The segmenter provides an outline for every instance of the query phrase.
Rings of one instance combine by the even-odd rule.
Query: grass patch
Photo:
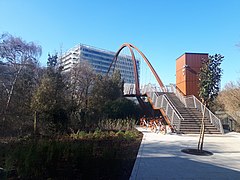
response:
[[[72,132],[70,135],[62,137],[59,139],[31,139],[22,141],[18,141],[6,143],[0,143],[0,167],[5,168],[5,178],[36,179],[49,179],[47,178],[54,179],[129,179],[135,160],[142,137],[142,134],[135,130],[125,131],[102,131],[98,129],[92,132],[77,131],[76,133]]]

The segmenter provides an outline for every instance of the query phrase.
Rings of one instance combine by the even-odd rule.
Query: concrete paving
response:
[[[169,134],[165,135],[161,134],[157,134],[145,129],[145,128],[138,127],[136,128],[144,134],[130,179],[131,180],[163,180],[167,179],[176,180],[182,179],[193,180],[232,180],[240,180],[240,133],[235,133],[233,132],[222,135],[206,135],[203,149],[212,152],[213,156],[202,156],[192,155],[181,152],[181,150],[187,148],[196,149],[198,141],[199,135],[185,135]]]

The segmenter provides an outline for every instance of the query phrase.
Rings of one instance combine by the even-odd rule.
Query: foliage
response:
[[[9,34],[2,34],[0,40],[0,55],[1,59],[11,64],[12,65],[23,64],[27,64],[32,62],[37,63],[37,56],[38,58],[41,54],[41,47],[32,42],[29,42],[29,43],[23,40],[19,37],[15,37]]]
[[[62,72],[62,67],[58,67],[58,54],[48,55],[47,68],[41,68],[38,63],[38,59],[41,54],[41,47],[33,42],[27,42],[18,37],[14,37],[8,34],[2,34],[0,38],[0,100],[1,104],[0,109],[0,136],[4,134],[7,129],[8,135],[15,136],[15,131],[22,136],[27,133],[29,136],[18,142],[0,145],[0,166],[7,170],[7,176],[11,179],[36,179],[40,177],[44,179],[58,178],[85,179],[128,179],[130,175],[131,171],[141,139],[139,132],[133,130],[137,109],[136,105],[131,101],[121,98],[123,93],[123,83],[121,79],[121,75],[119,71],[115,72],[112,77],[107,77],[100,75],[96,76],[91,67],[86,63],[82,62],[73,67],[69,74]],[[28,134],[32,133],[33,127],[37,127],[40,136],[33,136],[33,138]],[[42,139],[39,137],[49,137],[50,134],[51,139]],[[130,171],[126,173],[126,168],[130,165]],[[71,133],[67,134],[71,127]],[[60,137],[60,139],[54,139],[54,137]]]
[[[220,93],[217,99],[218,101],[218,102],[222,108],[222,110],[224,110],[231,116],[240,124],[240,79],[237,83],[233,83],[233,82],[228,83]],[[240,127],[239,128],[240,130]]]
[[[56,67],[57,63],[58,56],[56,55],[58,54],[52,55],[48,54],[48,58],[47,65],[48,67],[52,68]]]
[[[71,68],[70,72],[66,72],[64,75],[64,82],[66,83],[67,87],[67,95],[68,93],[67,99],[69,103],[68,111],[70,119],[71,126],[74,126],[78,128],[85,128],[86,126],[88,117],[90,112],[89,109],[89,101],[91,94],[91,90],[94,83],[95,77],[95,73],[92,68],[88,63],[83,61],[83,62],[77,64],[73,67]]]
[[[79,63],[74,67],[70,70],[70,74],[67,77],[68,89],[71,95],[71,100],[74,101],[78,109],[88,109],[88,102],[90,94],[91,87],[93,86],[94,80],[96,75],[95,74],[91,66],[86,62],[82,62],[80,63]]]
[[[204,108],[203,112],[201,125],[200,134],[198,145],[198,151],[202,151],[203,149],[204,138],[205,130],[205,125],[204,120],[205,116],[206,106],[209,106],[215,100],[218,95],[220,88],[220,83],[222,72],[222,70],[220,66],[222,62],[224,57],[223,56],[219,54],[214,54],[216,55],[211,55],[206,59],[203,60],[199,75],[199,96],[204,104]]]
[[[47,134],[67,132],[69,127],[75,130],[93,130],[97,128],[104,128],[118,126],[118,130],[125,128],[120,119],[128,119],[132,122],[127,123],[127,129],[130,129],[133,125],[138,115],[138,107],[132,102],[126,99],[122,98],[123,92],[123,82],[119,71],[115,71],[111,77],[99,75],[101,74],[96,75],[91,66],[86,62],[82,61],[78,63],[68,72],[62,72],[62,67],[59,67],[57,54],[52,55],[48,54],[47,68],[41,68],[38,63],[38,59],[41,54],[41,47],[33,42],[27,42],[18,37],[14,37],[9,34],[4,34],[0,36],[0,99],[1,103],[0,110],[0,135],[23,135],[30,134],[37,129],[40,134]],[[102,123],[109,120],[109,124]]]
[[[98,75],[94,83],[92,91],[92,95],[90,99],[91,108],[96,112],[101,113],[105,104],[111,101],[113,101],[121,97],[122,95],[122,91],[121,89],[122,87],[120,75],[114,75],[111,77]]]
[[[71,131],[70,137],[73,139],[83,139],[87,137],[87,133],[84,131],[77,130],[76,134],[74,131],[74,130],[71,129],[72,133]]]
[[[134,127],[136,123],[134,119],[105,119],[101,120],[98,124],[98,127],[103,130],[118,130],[116,131],[123,130],[133,130]]]
[[[121,136],[123,138],[127,139],[136,138],[138,134],[136,130],[134,129],[136,121],[132,119],[103,119],[105,120],[101,120],[98,124],[98,126],[94,131],[90,131],[88,132],[81,130],[77,130],[75,133],[73,129],[71,129],[71,132],[70,137],[74,139],[84,139],[88,138],[97,139],[107,139],[109,138]]]
[[[224,57],[223,56],[219,54],[214,54],[216,55],[210,55],[208,59],[204,59],[202,64],[202,68],[200,69],[199,78],[199,96],[202,100],[202,101],[206,103],[213,102],[216,98],[219,92],[220,88],[220,83],[222,72],[223,72],[220,66],[222,62]]]
[[[61,71],[60,69],[53,69],[55,68],[51,66],[49,67],[48,67],[44,75],[41,80],[40,86],[37,89],[32,99],[32,103],[31,104],[32,110],[37,112],[39,114],[39,118],[44,124],[53,128],[53,131],[61,131],[67,128],[67,117],[66,106],[65,89],[65,85],[62,78]],[[56,56],[49,56],[49,58],[53,59],[54,57],[57,58]]]
[[[50,178],[87,179],[116,179],[121,178],[128,179],[131,173],[141,140],[141,133],[134,131],[119,131],[109,138],[105,132],[98,132],[103,138],[99,140],[94,138],[94,133],[91,133],[92,137],[79,140],[73,140],[69,139],[65,140],[29,140],[25,142],[16,143],[4,148],[0,148],[0,154],[4,154],[5,160],[4,167],[1,161],[0,165],[6,169],[8,174],[8,178],[35,179],[40,177],[44,179]],[[108,136],[112,133],[108,132]]]
[[[118,119],[122,118],[122,119],[126,118],[130,118],[137,117],[139,113],[139,109],[137,105],[132,101],[125,98],[120,98],[113,101],[110,101],[105,104],[104,109],[103,111],[106,117],[112,119]]]
[[[37,80],[39,72],[38,58],[40,57],[41,53],[41,47],[33,42],[27,42],[23,40],[19,37],[15,37],[9,34],[2,34],[0,38],[0,83],[0,90],[1,94],[0,96],[1,104],[0,108],[1,118],[1,127],[4,129],[1,129],[1,133],[7,130],[11,129],[14,134],[16,130],[20,133],[23,131],[23,127],[25,124],[30,122],[31,111],[30,110],[30,102],[32,94],[37,84]]]

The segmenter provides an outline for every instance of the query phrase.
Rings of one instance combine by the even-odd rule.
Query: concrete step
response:
[[[199,129],[202,127],[181,127],[180,130],[186,130],[195,129]],[[215,127],[205,127],[206,130],[213,130],[213,131],[218,129]]]
[[[202,124],[202,122],[200,121],[193,120],[189,121],[191,120],[187,121],[183,120],[185,121],[181,121],[181,124]],[[204,121],[205,125],[213,125],[208,121]]]
[[[202,120],[202,113],[198,110],[195,108],[186,108],[184,105],[177,96],[173,93],[159,93],[159,95],[161,95],[165,94],[181,115],[184,119],[181,123],[180,128],[180,132],[187,134],[199,134],[201,126]],[[211,124],[210,120],[206,117],[204,118],[205,128],[205,133],[212,134],[221,134],[214,125]]]
[[[198,134],[201,132],[199,131],[200,132],[191,131],[183,132],[185,131],[180,131],[180,133],[185,134]],[[222,134],[219,132],[205,132],[205,134]]]

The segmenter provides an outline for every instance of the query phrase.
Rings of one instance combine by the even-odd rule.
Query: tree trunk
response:
[[[89,87],[87,85],[85,93],[85,109],[88,109],[88,91]]]
[[[35,110],[34,115],[34,135],[36,135],[37,125],[37,112]]]
[[[15,85],[17,81],[19,75],[22,69],[22,67],[20,67],[19,70],[18,70],[16,75],[12,83],[11,88],[9,91],[7,100],[5,108],[3,114],[3,120],[4,122],[6,118],[6,114],[8,110],[12,97]]]
[[[202,118],[201,128],[200,131],[200,135],[198,143],[198,151],[202,151],[203,149],[204,138],[205,132],[205,125],[204,121],[206,108],[206,103],[204,103],[204,108]]]
[[[203,126],[202,137],[200,146],[200,150],[202,153],[203,149],[203,146],[205,133],[205,123],[203,121]]]

